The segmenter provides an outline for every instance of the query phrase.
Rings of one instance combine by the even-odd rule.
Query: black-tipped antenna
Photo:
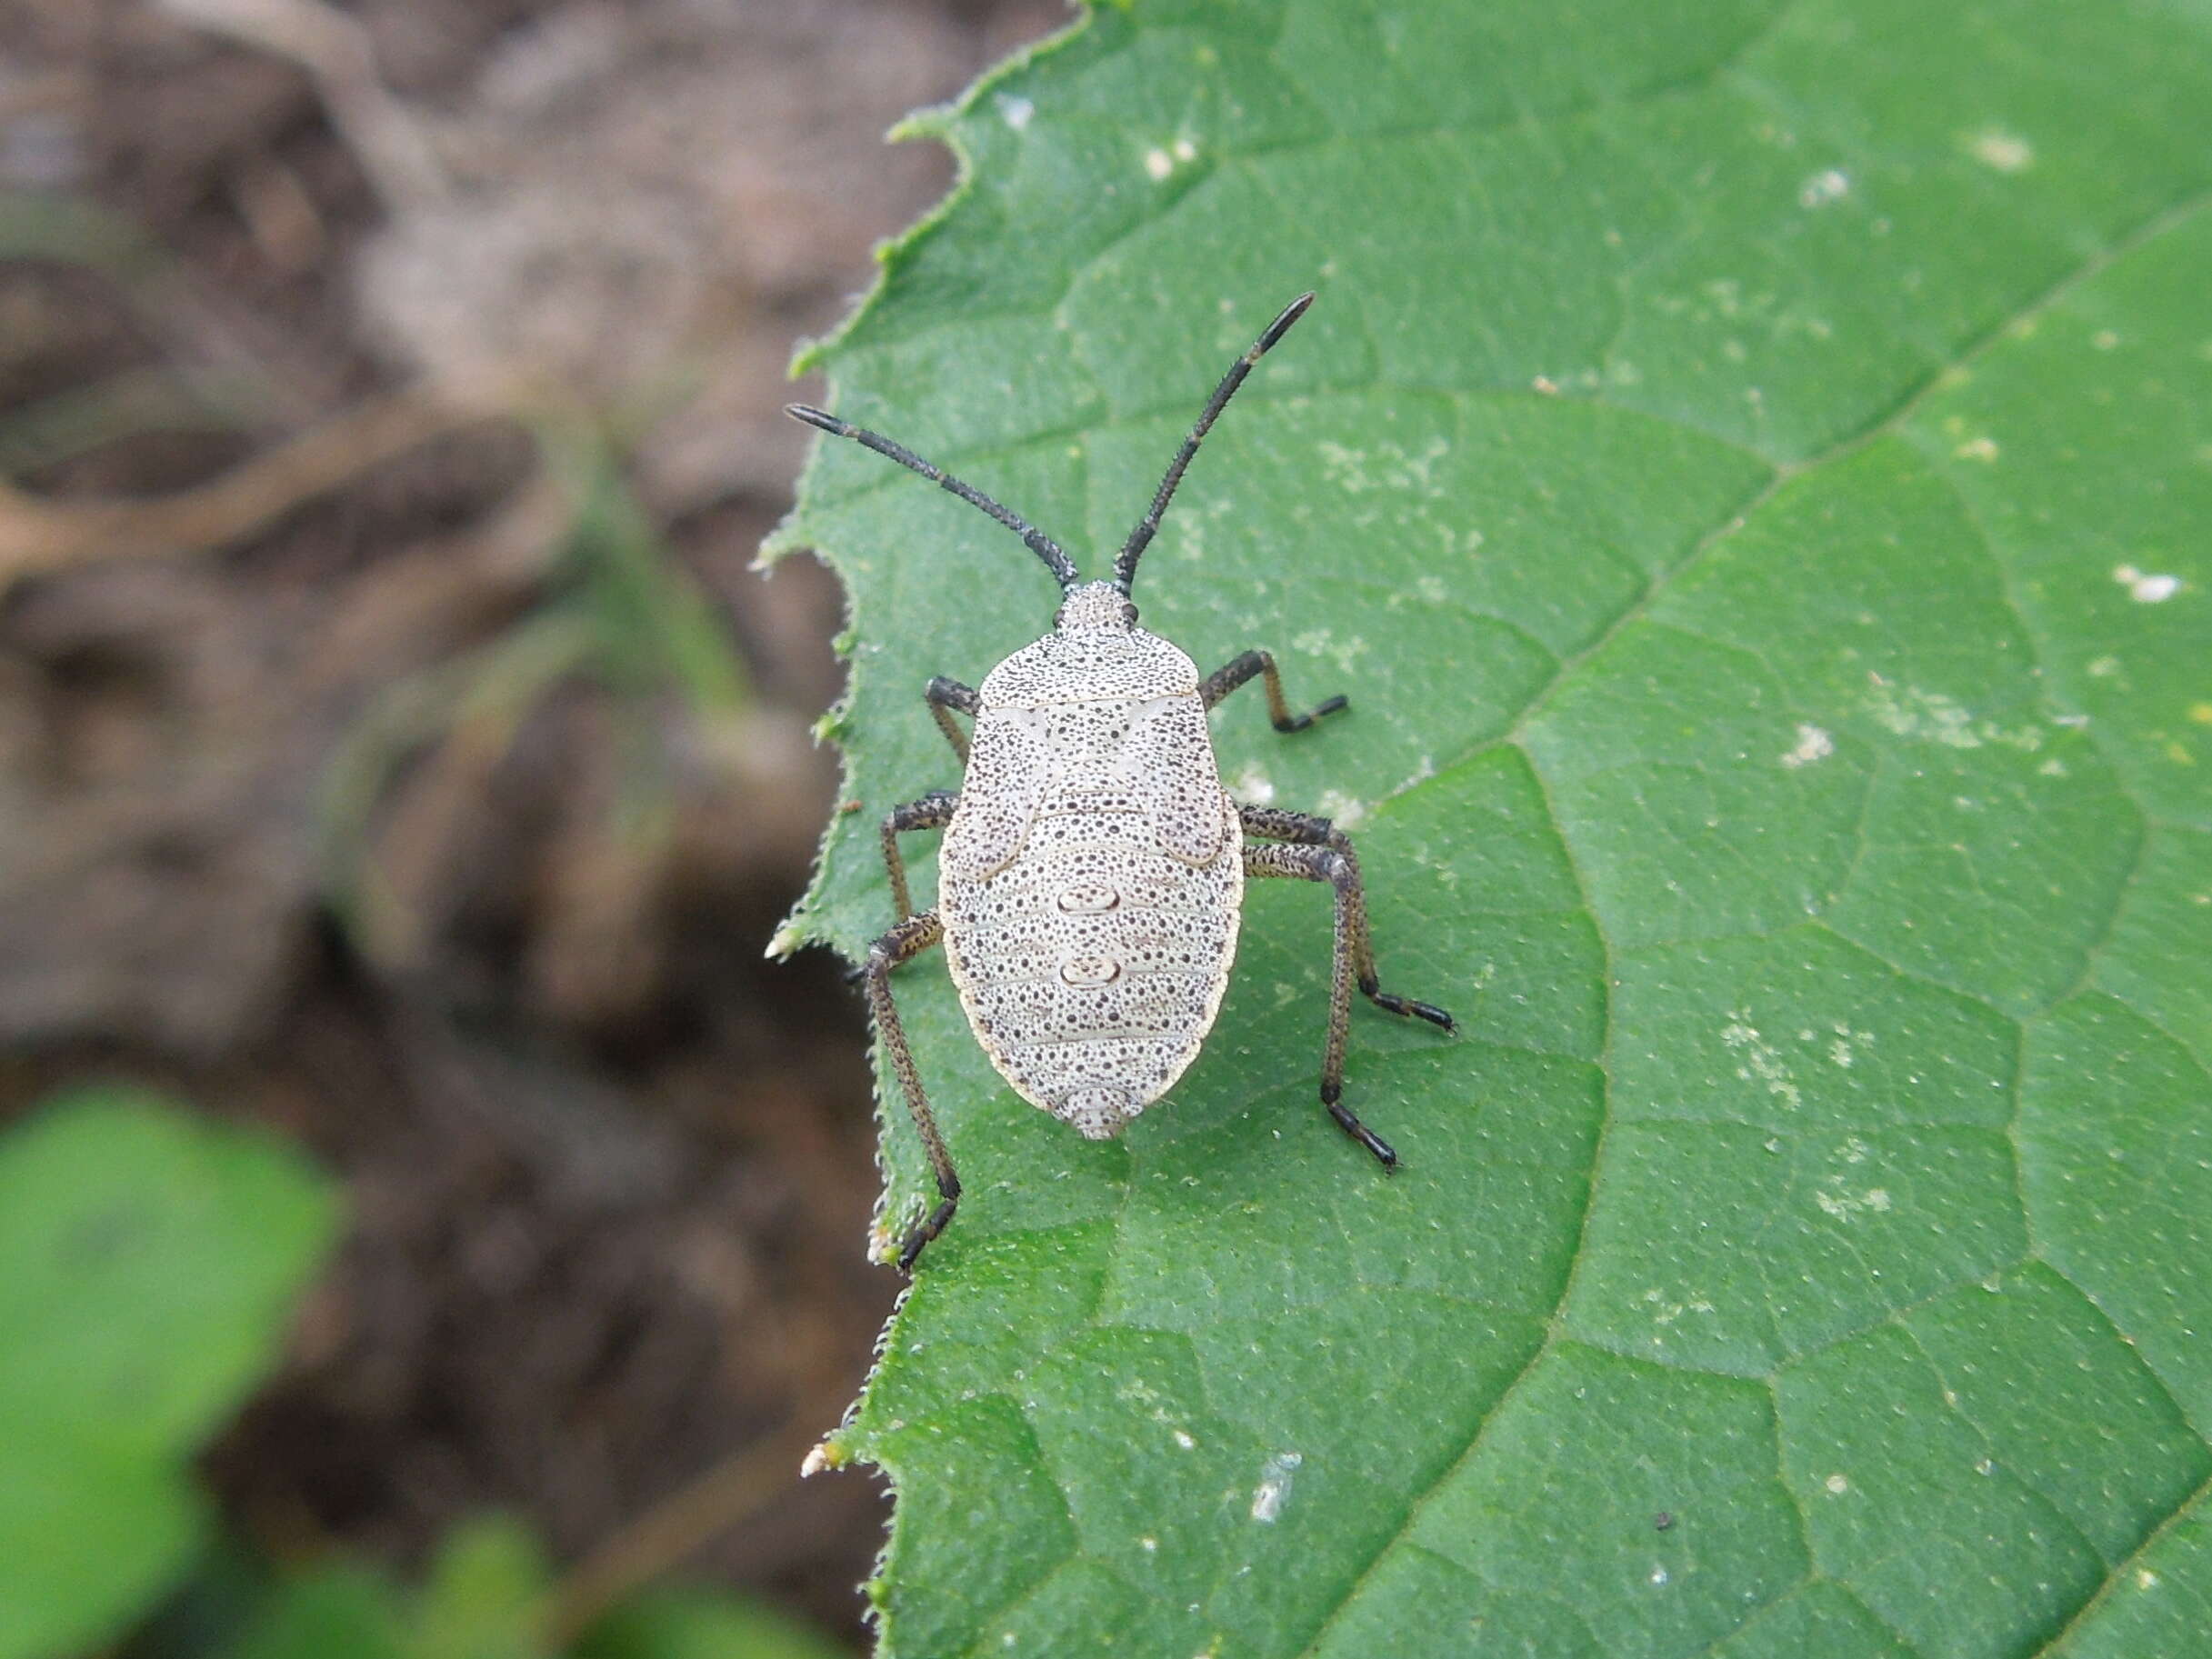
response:
[[[981,510],[1015,533],[1047,565],[1065,592],[1081,580],[1073,561],[1057,544],[1009,509],[879,434],[851,425],[813,406],[794,404],[786,406],[786,415],[832,435],[849,438],[931,480],[944,489]]]
[[[1115,561],[1113,582],[1125,595],[1130,593],[1137,563],[1159,527],[1163,514],[1206,433],[1259,358],[1271,349],[1313,303],[1316,295],[1309,291],[1295,300],[1272,322],[1251,348],[1235,363],[1220,383],[1166,473],[1144,519],[1135,528]]]

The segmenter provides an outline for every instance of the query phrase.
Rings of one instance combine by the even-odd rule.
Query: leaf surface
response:
[[[58,1098],[0,1138],[0,1657],[31,1659],[76,1651],[120,1625],[184,1570],[206,1523],[186,1462],[272,1361],[295,1296],[334,1235],[336,1206],[324,1184],[286,1150],[259,1136],[196,1122],[162,1100],[126,1089],[83,1088]]]
[[[946,211],[888,253],[882,292],[823,352],[842,415],[885,431],[1027,515],[1101,574],[1216,377],[1288,297],[1321,294],[1209,438],[1137,583],[1145,620],[1209,667],[1255,645],[1278,655],[1296,703],[1348,692],[1351,713],[1286,739],[1247,691],[1214,716],[1226,776],[1240,797],[1335,815],[1357,834],[1386,985],[1456,1010],[1458,1041],[1356,1010],[1346,1097],[1403,1155],[1385,1180],[1314,1101],[1328,961],[1326,895],[1279,883],[1252,890],[1238,969],[1206,1054],[1116,1143],[1086,1144],[1000,1085],[926,958],[896,988],[968,1196],[925,1261],[842,1449],[891,1473],[899,1510],[877,1594],[886,1653],[1831,1654],[2184,1654],[2212,1607],[2212,12],[2202,5],[1598,4],[1538,8],[1256,0],[1108,8],[921,125],[959,147],[967,181]],[[933,673],[974,682],[1048,625],[1052,588],[1003,529],[854,445],[821,448],[778,545],[821,548],[852,593],[847,795],[797,932],[857,955],[890,919],[874,826],[893,804],[959,781],[918,695]],[[918,1213],[926,1174],[894,1092],[885,1124],[892,1217]]]

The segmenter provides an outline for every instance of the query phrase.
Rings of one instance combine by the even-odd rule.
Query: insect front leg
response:
[[[949,711],[956,710],[974,717],[980,713],[980,695],[973,688],[945,676],[936,676],[926,685],[925,696],[934,717],[965,768],[969,755],[969,739],[952,718]]]
[[[881,823],[881,842],[893,894],[896,917],[902,924],[913,914],[906,868],[896,837],[901,833],[924,829],[941,829],[949,824],[960,799],[956,792],[935,791],[913,802],[896,806]]]
[[[943,928],[936,911],[906,918],[873,944],[863,969],[863,978],[872,1017],[932,1166],[941,1200],[927,1216],[907,1234],[896,1260],[901,1270],[910,1272],[923,1247],[941,1234],[954,1214],[961,1190],[949,1153],[934,1119],[891,994],[888,976],[894,968],[943,940]]]
[[[1286,700],[1277,666],[1270,654],[1261,649],[1246,652],[1206,678],[1201,688],[1203,705],[1209,710],[1256,675],[1263,678],[1271,721],[1277,733],[1289,733],[1303,730],[1320,718],[1348,707],[1348,699],[1341,695],[1330,697],[1309,711],[1293,715]]]

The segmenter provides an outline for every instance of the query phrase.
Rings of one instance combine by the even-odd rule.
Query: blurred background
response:
[[[785,510],[807,435],[778,415],[795,343],[834,327],[872,278],[871,244],[911,223],[951,185],[952,159],[936,145],[883,145],[886,127],[1069,20],[1058,0],[4,0],[0,45],[0,1136],[65,1084],[128,1079],[202,1116],[275,1133],[340,1184],[340,1239],[294,1314],[276,1369],[196,1461],[229,1559],[264,1565],[360,1559],[408,1577],[472,1516],[513,1515],[548,1549],[570,1626],[666,1572],[744,1588],[853,1648],[886,1500],[866,1473],[796,1482],[799,1459],[855,1394],[896,1280],[863,1258],[876,1184],[862,1009],[833,960],[763,961],[764,944],[801,889],[837,776],[809,729],[840,691],[838,589],[810,559],[753,572],[756,545]],[[178,1653],[205,1565],[119,1651]]]

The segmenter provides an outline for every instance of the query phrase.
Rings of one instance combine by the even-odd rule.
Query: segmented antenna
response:
[[[1113,582],[1125,595],[1130,593],[1137,563],[1159,527],[1161,518],[1186,470],[1210,427],[1256,364],[1301,316],[1316,296],[1309,291],[1292,302],[1265,330],[1254,345],[1236,361],[1224,377],[1168,469],[1144,519],[1136,526],[1115,561]]]
[[[785,408],[788,415],[832,435],[852,439],[912,470],[982,511],[1021,537],[1026,545],[1046,565],[1065,592],[1081,580],[1073,561],[1056,542],[1016,514],[964,482],[949,475],[899,445],[870,430],[856,426],[813,406],[793,404]]]

